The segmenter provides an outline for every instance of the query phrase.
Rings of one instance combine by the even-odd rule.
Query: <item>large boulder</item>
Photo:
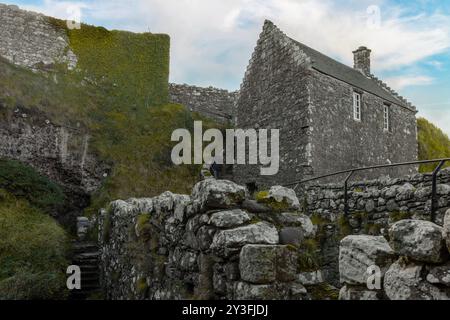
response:
[[[219,228],[230,228],[238,226],[250,221],[249,215],[245,211],[238,209],[234,209],[236,210],[232,210],[217,212],[212,214],[210,219],[209,224],[213,225]]]
[[[445,215],[443,229],[443,236],[446,242],[447,248],[450,253],[450,210],[447,210],[446,214]]]
[[[214,209],[227,209],[231,207],[240,205],[244,200],[246,196],[246,191],[245,187],[236,184],[230,181],[226,180],[207,179],[198,183],[194,186],[191,198],[193,202],[198,202],[203,210]]]
[[[279,243],[279,237],[277,229],[272,225],[266,222],[258,222],[258,223],[232,229],[218,231],[214,236],[211,246],[211,249],[217,252],[222,252],[226,248],[238,248],[248,244],[269,244],[274,245]]]
[[[283,282],[295,280],[296,273],[297,257],[296,252],[286,246],[266,245],[247,245],[242,248],[240,255],[239,267],[242,280],[256,284],[265,284],[273,282],[277,280]]]
[[[344,285],[341,289],[339,293],[339,300],[381,300],[382,298],[382,291],[375,291],[369,290],[367,289],[368,288],[356,286],[358,287],[352,286]]]
[[[423,265],[419,263],[407,262],[400,258],[398,261],[391,265],[391,266],[385,275],[384,282],[384,287],[385,293],[389,299],[394,300],[448,300],[449,298],[447,292],[431,284],[422,278],[423,269]]]
[[[394,224],[389,230],[390,242],[391,246],[397,254],[411,258],[418,261],[434,263],[439,263],[444,261],[448,253],[445,249],[445,245],[442,234],[443,232],[443,228],[429,221],[417,220],[403,220]]]
[[[258,193],[258,201],[263,203],[267,205],[273,209],[277,211],[292,210],[297,210],[301,207],[298,199],[294,190],[280,186],[274,186],[267,192],[263,191],[263,192]]]
[[[339,265],[340,279],[341,283],[352,284],[359,284],[366,285],[367,283],[368,277],[372,275],[369,271],[369,267],[378,266],[380,269],[382,277],[389,266],[394,260],[395,254],[384,237],[378,236],[354,235],[345,238],[340,242],[339,259]]]

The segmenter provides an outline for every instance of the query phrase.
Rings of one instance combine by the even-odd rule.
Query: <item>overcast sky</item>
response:
[[[81,21],[110,28],[141,32],[168,33],[171,37],[171,81],[206,86],[210,85],[231,90],[237,90],[265,19],[270,19],[291,37],[312,47],[348,65],[352,65],[352,51],[362,44],[372,49],[372,72],[384,80],[418,107],[420,115],[428,118],[450,135],[450,1],[426,0],[333,0],[109,0],[88,0],[68,1],[46,0],[0,0],[27,9],[66,19],[73,17],[74,7],[81,10]]]

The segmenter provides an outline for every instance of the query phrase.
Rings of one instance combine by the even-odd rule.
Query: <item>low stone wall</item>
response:
[[[113,202],[108,209],[102,210],[99,220],[99,239],[101,251],[101,265],[103,286],[108,299],[280,299],[337,298],[337,289],[324,284],[320,271],[311,267],[305,269],[312,250],[305,247],[315,236],[316,230],[308,217],[298,212],[299,202],[292,190],[279,187],[274,187],[257,201],[250,199],[245,188],[225,180],[208,179],[196,184],[191,196],[174,194],[167,192],[155,198],[122,200]]]
[[[171,83],[169,86],[169,98],[171,102],[178,103],[186,106],[190,111],[197,112],[202,115],[222,123],[232,123],[233,121],[234,109],[238,94],[237,92],[230,92],[226,90],[211,87],[205,88],[195,86],[175,84]]]
[[[409,177],[390,179],[382,179],[350,183],[348,192],[350,213],[348,217],[344,217],[344,197],[343,184],[311,185],[298,192],[305,213],[310,216],[322,231],[320,242],[322,265],[322,269],[325,280],[336,286],[339,286],[338,266],[339,240],[348,235],[386,235],[391,225],[400,220],[409,218],[429,220],[431,209],[431,174],[417,174]],[[450,208],[450,169],[445,169],[438,175],[438,208],[435,223],[442,225],[445,211]]]
[[[359,233],[368,225],[377,225],[382,228],[388,226],[390,221],[394,221],[401,217],[413,217],[419,219],[430,219],[431,205],[432,178],[431,174],[415,174],[417,175],[393,179],[381,179],[368,181],[354,182],[349,185],[348,202],[351,215],[350,224],[353,233]],[[315,213],[334,221],[344,210],[344,193],[343,184],[331,184],[327,185],[311,185],[301,192],[301,197],[304,201],[307,212],[311,214]],[[438,209],[436,213],[436,222],[442,226],[444,213],[449,208],[450,194],[450,169],[444,169],[438,176]]]
[[[343,285],[340,294],[340,300],[378,300],[382,299],[399,300],[450,300],[450,209],[445,216],[444,227],[439,226],[428,221],[418,220],[403,220],[396,223],[389,229],[387,238],[380,236],[348,236],[341,241],[339,259],[340,279]]]

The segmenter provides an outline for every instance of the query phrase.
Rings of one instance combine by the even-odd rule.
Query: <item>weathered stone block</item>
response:
[[[339,295],[339,300],[381,300],[382,298],[382,291],[376,291],[368,290],[366,287],[362,286],[352,286],[344,285],[341,289]]]
[[[213,225],[219,228],[227,228],[236,227],[250,221],[249,215],[245,211],[238,209],[234,209],[236,210],[232,210],[217,212],[211,215],[209,222],[209,224]]]
[[[437,284],[444,285],[450,287],[450,262],[446,264],[441,266],[432,266],[426,278],[429,283],[433,284]]]
[[[394,252],[389,245],[385,238],[380,236],[375,236],[353,235],[345,238],[340,242],[339,259],[339,265],[340,279],[341,283],[352,284],[367,284],[367,280],[370,275],[368,272],[368,268],[372,266],[379,266],[381,273],[381,277],[394,260]]]
[[[443,262],[446,258],[448,254],[445,249],[445,244],[442,236],[443,228],[429,221],[417,220],[403,220],[396,223],[389,229],[390,243],[391,246],[397,254],[406,256],[418,261],[437,263]]]
[[[272,225],[266,222],[260,222],[258,223],[232,229],[218,231],[214,236],[211,248],[216,251],[223,251],[226,247],[234,248],[243,246],[247,244],[279,244],[279,237],[277,229]]]
[[[448,210],[445,215],[444,219],[443,230],[443,236],[446,242],[447,248],[450,253],[450,210]]]
[[[199,202],[201,207],[203,210],[212,209],[227,209],[234,206],[237,206],[243,202],[246,196],[246,191],[245,187],[236,184],[230,181],[224,180],[208,179],[200,182],[195,185],[192,194],[192,200]]]
[[[423,265],[419,263],[406,263],[401,259],[391,265],[391,266],[385,275],[384,282],[384,289],[388,298],[392,300],[448,300],[449,296],[446,292],[424,280],[421,275],[423,269]]]
[[[246,245],[241,249],[239,267],[242,280],[252,283],[259,284],[264,284],[273,282],[277,280],[283,282],[291,281],[295,279],[297,262],[295,252],[290,249],[286,246],[252,245]]]

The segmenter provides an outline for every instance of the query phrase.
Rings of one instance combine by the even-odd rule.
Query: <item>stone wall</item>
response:
[[[238,94],[237,92],[230,92],[226,90],[211,87],[205,88],[195,86],[175,84],[171,83],[169,86],[169,98],[171,102],[182,104],[187,107],[190,111],[197,112],[206,117],[217,121],[220,123],[233,123],[233,118],[235,105]]]
[[[310,111],[311,119],[311,158],[314,177],[342,170],[391,163],[397,163],[417,160],[418,152],[416,114],[415,110],[393,104],[389,105],[390,131],[384,131],[384,100],[368,92],[361,93],[361,121],[354,121],[353,116],[353,97],[354,87],[315,70],[312,77],[310,94],[311,100]],[[405,166],[378,170],[372,172],[366,171],[355,174],[354,178],[375,178],[384,174],[393,177],[399,177],[409,174],[417,173],[417,167],[411,166]],[[328,181],[332,183],[336,177],[331,177]],[[321,183],[327,182],[322,179]]]
[[[73,52],[69,49],[68,39],[64,29],[59,29],[49,23],[48,17],[34,12],[20,10],[17,6],[0,4],[0,55],[4,57],[9,61],[14,64],[33,69],[43,66],[58,63],[67,63],[69,68],[72,69],[77,65],[77,58]]]
[[[278,174],[273,176],[260,176],[259,166],[235,165],[235,180],[240,183],[256,183],[261,187],[286,183],[290,181],[300,180],[310,173],[312,163],[308,151],[309,140],[308,78],[311,72],[308,59],[303,53],[298,50],[291,40],[270,22],[266,22],[245,74],[237,104],[236,117],[236,127],[246,129],[280,129],[280,135],[280,169]]]
[[[320,240],[321,246],[322,271],[326,281],[338,286],[338,266],[339,240],[348,235],[363,235],[386,236],[390,226],[399,220],[411,218],[429,220],[431,211],[431,174],[417,174],[416,175],[393,179],[383,179],[355,182],[349,184],[349,191],[348,195],[350,212],[348,217],[344,217],[344,193],[342,184],[311,185],[302,190],[297,191],[305,213],[310,216],[323,232]],[[442,225],[445,211],[450,208],[450,169],[445,169],[438,175],[438,208],[435,219],[437,224]]]
[[[383,299],[398,300],[450,300],[450,209],[446,215],[444,227],[439,226],[428,221],[418,220],[403,220],[390,227],[387,237],[377,236],[349,236],[341,241],[339,261],[340,279],[343,286],[340,293],[340,300],[379,300]]]
[[[57,125],[53,123],[42,113],[34,109],[29,109],[18,107],[12,112],[7,111],[0,103],[0,157],[18,160],[33,167],[39,172],[62,186],[76,207],[82,208],[87,205],[89,199],[88,195],[99,188],[104,177],[109,170],[107,165],[100,162],[91,151],[89,147],[89,134],[81,128],[70,128]]]
[[[102,210],[99,221],[99,237],[101,252],[101,264],[103,284],[108,299],[305,299],[314,298],[318,288],[324,289],[322,299],[329,298],[331,291],[336,299],[337,291],[323,283],[320,270],[303,270],[300,262],[306,255],[301,244],[314,238],[316,231],[309,218],[298,212],[299,202],[292,190],[274,186],[259,202],[250,199],[245,188],[225,180],[208,179],[196,184],[191,196],[174,194],[167,192],[155,198],[112,202],[108,209]]]

